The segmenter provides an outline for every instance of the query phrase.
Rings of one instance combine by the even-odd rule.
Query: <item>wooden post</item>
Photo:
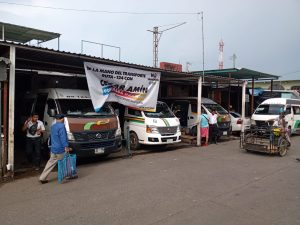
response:
[[[10,46],[10,59],[9,80],[9,101],[8,103],[9,107],[8,111],[9,113],[8,118],[9,116],[8,127],[8,166],[11,173],[11,176],[13,176],[14,168],[14,127],[15,99],[15,65],[16,51],[15,46]]]

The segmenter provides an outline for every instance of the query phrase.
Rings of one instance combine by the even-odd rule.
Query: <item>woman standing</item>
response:
[[[202,145],[204,146],[208,146],[209,132],[209,119],[207,114],[202,110],[201,118],[200,129],[201,138],[205,138],[205,144]]]

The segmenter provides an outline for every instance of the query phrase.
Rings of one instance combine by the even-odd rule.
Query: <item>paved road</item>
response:
[[[130,159],[113,159],[79,166],[79,179],[63,184],[57,184],[55,173],[51,174],[50,183],[42,185],[37,182],[37,177],[26,178],[2,185],[0,189],[0,224],[24,225],[61,224],[118,224],[122,225],[149,224],[161,225],[159,224],[181,225],[186,224],[223,225],[266,224],[291,225],[300,224],[300,181],[299,177],[300,165],[295,158],[300,156],[300,136],[292,138],[294,145],[286,157],[281,157],[247,153],[238,149],[238,141],[231,141],[203,148],[189,147],[137,155]]]

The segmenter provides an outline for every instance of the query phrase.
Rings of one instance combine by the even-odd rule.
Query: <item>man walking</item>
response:
[[[63,159],[64,155],[65,152],[69,152],[67,134],[64,123],[64,115],[60,114],[59,114],[55,116],[56,120],[56,123],[51,126],[51,153],[50,158],[47,163],[41,175],[40,176],[39,181],[43,184],[48,183],[48,182],[47,178],[50,173],[57,164],[58,160],[59,160]]]
[[[33,163],[35,170],[39,170],[40,168],[41,154],[41,141],[42,133],[46,132],[45,131],[45,128],[43,122],[39,120],[38,121],[39,117],[37,113],[32,113],[31,116],[26,121],[23,126],[22,131],[25,132],[26,130],[26,156],[29,163]]]

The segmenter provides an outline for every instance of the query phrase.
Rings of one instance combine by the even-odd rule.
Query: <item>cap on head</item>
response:
[[[63,114],[57,114],[56,116],[55,114],[55,119],[62,119],[66,116]]]

